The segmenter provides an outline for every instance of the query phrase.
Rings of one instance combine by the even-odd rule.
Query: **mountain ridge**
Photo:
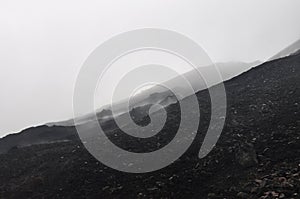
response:
[[[233,198],[262,199],[283,197],[288,198],[297,198],[300,187],[300,120],[300,89],[299,77],[300,73],[300,55],[298,54],[264,63],[224,83],[227,94],[227,114],[224,128],[218,143],[208,156],[202,159],[198,159],[198,152],[209,124],[211,110],[209,94],[207,90],[202,90],[196,94],[199,101],[200,114],[201,118],[197,135],[193,143],[186,153],[172,164],[161,170],[144,174],[129,174],[116,171],[100,163],[89,154],[79,140],[65,142],[36,145],[14,149],[5,154],[0,155],[0,198],[18,198],[22,197],[35,198],[75,198],[79,197],[96,198],[201,198],[215,199],[220,198]],[[119,128],[110,128],[116,126],[113,122],[108,125],[109,130],[107,135],[112,142],[126,150],[136,152],[153,151],[166,145],[173,136],[172,132],[176,133],[177,125],[180,121],[178,104],[172,104],[166,108],[168,115],[166,126],[159,135],[152,139],[148,140],[128,138]]]

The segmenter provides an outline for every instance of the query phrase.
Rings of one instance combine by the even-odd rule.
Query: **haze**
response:
[[[249,62],[257,60],[266,60],[287,46],[300,38],[300,9],[300,0],[229,0],[225,1],[211,0],[204,1],[196,0],[183,1],[179,0],[137,0],[65,1],[3,0],[0,4],[0,44],[0,86],[1,90],[0,99],[0,137],[11,132],[17,132],[27,127],[53,121],[57,121],[72,118],[72,101],[74,82],[82,64],[92,50],[104,41],[117,34],[134,29],[148,27],[163,28],[173,30],[186,35],[200,44],[206,51],[214,62],[240,61]],[[188,70],[184,66],[181,72]]]

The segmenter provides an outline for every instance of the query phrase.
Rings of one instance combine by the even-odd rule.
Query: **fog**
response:
[[[72,100],[74,85],[76,78],[81,66],[90,53],[100,44],[115,35],[129,30],[147,27],[162,28],[176,31],[191,38],[202,46],[214,62],[240,61],[249,62],[257,60],[265,61],[287,46],[300,38],[300,9],[300,0],[247,0],[243,1],[237,0],[220,1],[216,0],[191,0],[187,1],[177,0],[136,0],[66,1],[2,0],[0,4],[0,65],[1,69],[0,76],[0,122],[0,136],[20,130],[30,126],[72,118]],[[176,69],[182,72],[188,71],[186,67]]]

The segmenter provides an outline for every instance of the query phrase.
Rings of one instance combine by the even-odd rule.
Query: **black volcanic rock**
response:
[[[103,109],[101,112],[97,113],[97,118],[111,117],[112,115],[112,111],[108,109]]]
[[[227,115],[224,129],[216,146],[210,154],[202,159],[198,158],[199,149],[210,120],[210,100],[208,91],[204,90],[197,93],[201,115],[201,119],[197,136],[188,151],[177,161],[165,168],[155,172],[140,174],[132,174],[124,173],[111,169],[94,159],[84,148],[78,140],[66,142],[50,143],[14,149],[5,154],[0,155],[0,198],[248,198],[252,199],[263,198],[299,198],[300,184],[300,90],[300,55],[295,55],[265,63],[225,83],[227,94]],[[168,122],[160,134],[151,140],[144,141],[128,138],[115,125],[113,121],[102,125],[108,125],[107,135],[111,140],[125,149],[138,152],[146,149],[155,150],[167,144],[177,130],[180,119],[180,109],[177,104],[172,104],[166,108],[168,115]],[[71,133],[75,129],[69,129]]]
[[[256,152],[253,145],[250,143],[241,143],[239,147],[237,148],[236,155],[237,162],[243,167],[247,168],[248,167],[255,166],[258,162]]]
[[[45,126],[41,126],[29,128],[17,134],[12,134],[8,135],[0,140],[0,154],[8,152],[10,149],[15,148],[27,147],[33,145],[40,144],[44,144],[56,142],[65,142],[73,140],[78,139],[78,137],[74,127],[69,127],[55,126],[51,127],[44,125]]]

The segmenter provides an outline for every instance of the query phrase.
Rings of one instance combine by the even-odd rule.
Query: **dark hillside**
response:
[[[265,63],[226,82],[225,86],[228,100],[226,123],[222,134],[216,146],[208,156],[202,159],[198,159],[198,152],[210,118],[210,100],[207,90],[196,93],[200,103],[201,117],[198,135],[190,148],[181,158],[171,165],[159,171],[143,174],[129,174],[116,171],[105,166],[94,159],[74,137],[65,142],[50,143],[12,149],[7,153],[0,155],[0,198],[247,198],[260,199],[273,198],[300,198],[300,63],[300,54],[295,55]],[[128,137],[118,129],[112,128],[115,122],[108,122],[107,133],[110,139],[127,150],[136,151],[154,150],[163,146],[169,142],[178,127],[179,113],[178,103],[167,107],[168,119],[165,128],[153,138],[146,141],[133,139]],[[70,135],[75,136],[74,128],[70,127]],[[59,127],[55,127],[51,131],[55,134]],[[147,117],[141,122],[147,123]],[[3,144],[3,139],[0,143],[0,149]]]

